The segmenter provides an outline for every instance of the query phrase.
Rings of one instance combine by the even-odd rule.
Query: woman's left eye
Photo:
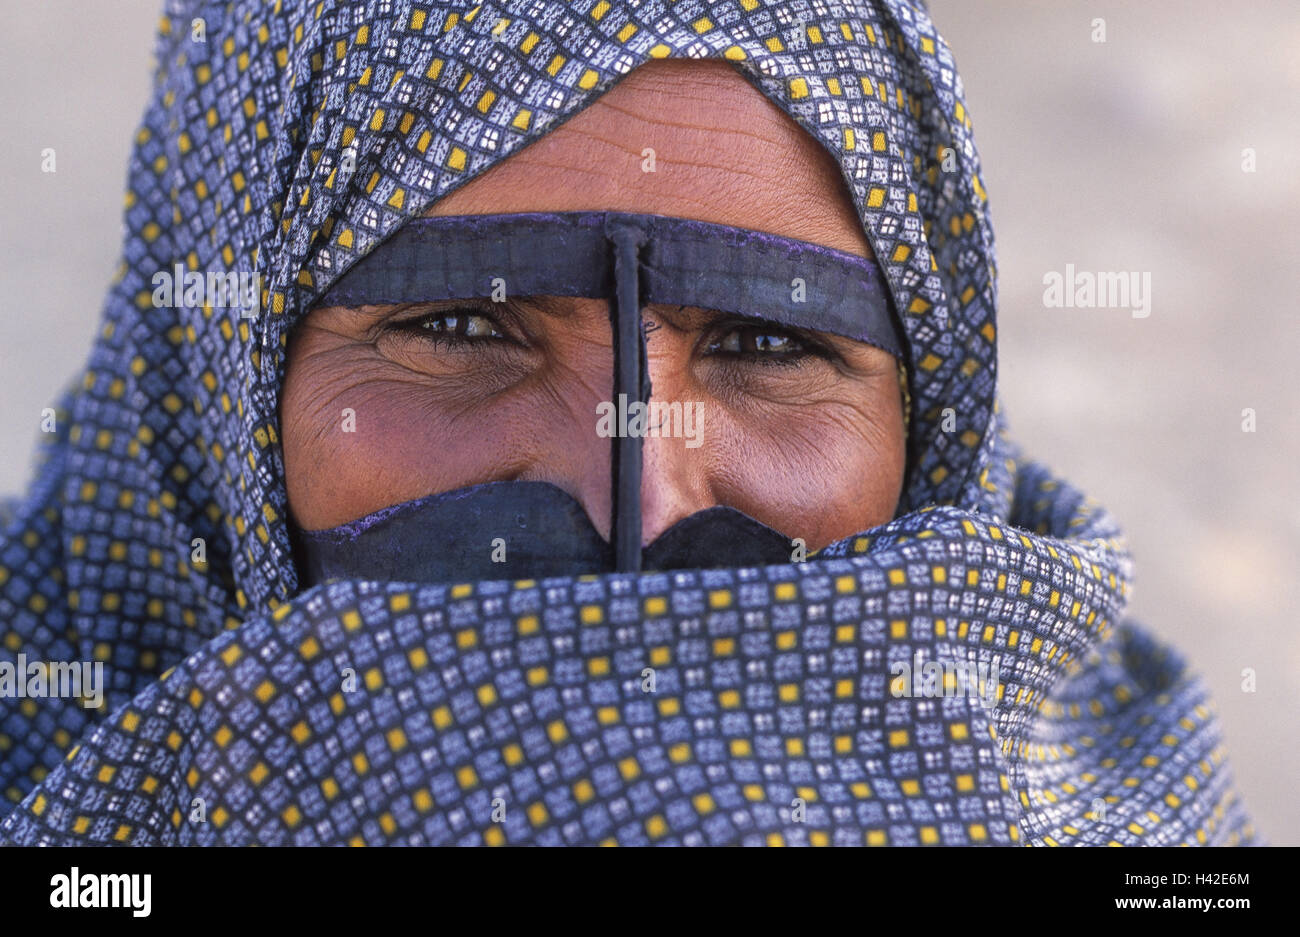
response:
[[[815,348],[792,333],[768,326],[758,325],[741,325],[729,329],[719,338],[709,343],[706,349],[708,354],[729,356],[767,362],[790,362],[817,352]]]

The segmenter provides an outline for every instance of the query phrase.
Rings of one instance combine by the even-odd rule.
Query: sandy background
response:
[[[1185,652],[1216,695],[1241,792],[1264,834],[1277,844],[1299,844],[1300,714],[1300,502],[1293,491],[1300,476],[1300,318],[1294,296],[1300,249],[1300,5],[1290,0],[1227,5],[1220,0],[1014,0],[931,0],[934,17],[955,51],[980,147],[999,245],[1002,393],[1015,434],[1029,452],[1099,499],[1126,524],[1138,561],[1133,613]],[[0,282],[7,304],[0,333],[0,493],[23,488],[41,411],[84,362],[119,246],[121,199],[130,141],[147,98],[157,0],[2,0],[6,29],[0,32],[0,98],[8,127],[0,142]],[[1150,271],[1152,315],[1137,320],[1124,310],[1044,309],[1042,277],[1071,263],[1079,270]],[[40,151],[55,147],[58,173],[40,173]],[[1241,432],[1241,411],[1257,411],[1257,433]],[[1092,20],[1106,19],[1107,43],[1092,42]],[[1256,670],[1258,692],[1243,693],[1241,671]],[[1240,169],[1246,146],[1256,150],[1257,172]]]

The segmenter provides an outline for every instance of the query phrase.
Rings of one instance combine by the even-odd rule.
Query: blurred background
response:
[[[1014,435],[1027,451],[1115,512],[1128,531],[1138,564],[1132,615],[1185,653],[1216,697],[1239,790],[1263,835],[1275,844],[1300,845],[1300,653],[1300,362],[1300,313],[1295,296],[1300,243],[1300,3],[1284,0],[1226,5],[1219,0],[930,0],[933,17],[955,52],[979,144],[1000,254],[1000,389]],[[9,129],[0,143],[0,284],[8,302],[0,333],[0,495],[24,489],[42,410],[83,366],[120,245],[120,216],[129,146],[150,89],[152,41],[160,0],[0,0],[0,99]],[[1043,276],[1070,264],[1080,271],[1150,271],[1151,315],[1139,320],[1123,309],[1048,309],[1043,304]],[[46,147],[56,151],[57,173],[38,171]],[[1257,432],[1241,431],[1245,408],[1256,411]],[[1253,149],[1256,172],[1243,172],[1243,150]],[[1246,668],[1255,671],[1256,692],[1241,689]],[[1105,21],[1105,42],[1094,42],[1098,18]]]

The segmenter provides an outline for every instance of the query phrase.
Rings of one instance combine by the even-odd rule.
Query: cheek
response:
[[[608,441],[595,436],[596,403],[608,396],[608,360],[602,373],[598,347],[585,365],[568,355],[569,367],[544,367],[517,384],[491,393],[468,380],[434,380],[388,361],[363,344],[327,347],[306,342],[291,357],[281,403],[287,490],[293,518],[304,529],[324,529],[342,524],[396,503],[467,486],[522,478],[551,481],[579,496],[608,482]]]
[[[443,491],[516,477],[537,453],[522,406],[504,401],[472,408],[438,406],[418,384],[390,380],[376,380],[339,387],[334,402],[302,411],[296,432],[285,428],[286,485],[296,521],[306,529],[333,527],[390,505]],[[344,415],[344,407],[356,415],[351,419]]]
[[[404,431],[394,432],[394,413],[389,403],[391,389],[384,381],[366,379],[365,356],[342,348],[314,354],[303,349],[301,355],[291,352],[281,403],[281,416],[286,486],[291,516],[304,529],[324,529],[361,516],[383,504],[371,504],[400,488],[402,453],[410,437],[408,420]]]
[[[896,383],[874,379],[865,385],[856,381],[814,405],[776,406],[740,413],[713,408],[721,417],[709,433],[713,446],[713,489],[719,501],[731,504],[788,536],[804,538],[810,549],[819,549],[834,541],[892,519],[901,493],[905,448],[901,401]]]

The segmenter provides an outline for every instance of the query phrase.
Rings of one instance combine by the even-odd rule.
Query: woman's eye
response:
[[[504,336],[487,316],[468,313],[450,313],[441,315],[428,316],[420,320],[419,324],[427,332],[439,334],[453,334],[459,337],[480,338],[499,338]]]
[[[759,361],[788,362],[814,353],[814,349],[793,334],[766,326],[735,326],[708,346],[708,353],[740,357]]]
[[[491,317],[468,310],[452,310],[445,312],[428,314],[396,324],[396,328],[404,332],[411,333],[436,341],[454,345],[473,342],[506,339],[505,333]]]

